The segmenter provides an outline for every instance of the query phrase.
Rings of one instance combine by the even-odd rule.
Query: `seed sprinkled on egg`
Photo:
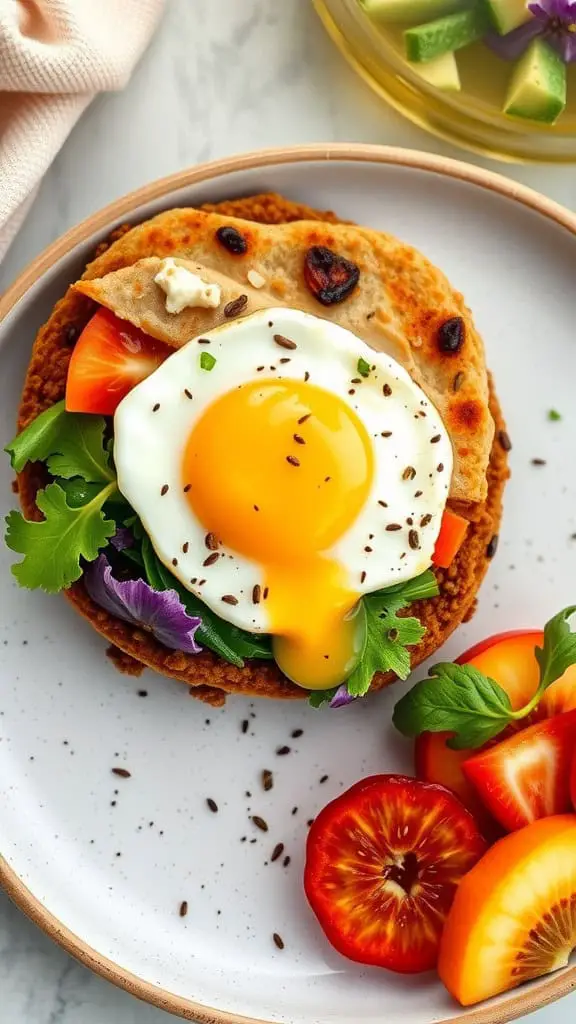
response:
[[[412,517],[410,516],[411,517],[407,517],[406,521],[407,525],[412,526],[414,521]]]
[[[296,457],[292,455],[288,455],[287,457],[286,455],[286,461],[290,464],[296,467],[300,466],[300,460]]]
[[[295,433],[293,436],[294,441],[298,444],[301,445],[307,444],[304,438],[299,434]]]
[[[279,346],[285,349],[292,350],[297,349],[297,344],[292,340],[281,334],[274,334],[273,337],[275,343]]]
[[[441,462],[437,467],[437,472],[441,473],[444,469],[444,466]]]
[[[182,551],[185,555],[188,552],[189,548],[189,542],[185,542],[182,546]]]
[[[427,514],[423,516],[422,517],[420,521],[420,527],[422,528],[426,527],[430,523],[432,519],[432,515],[431,514]]]
[[[349,395],[354,395],[355,393],[355,389],[350,389],[348,392]]]
[[[310,378],[310,374],[309,371],[306,371],[304,375],[304,381],[307,382],[308,382]]]
[[[210,532],[205,535],[205,545],[210,551],[214,551],[218,550],[219,546],[219,542],[217,536],[212,532]]]
[[[246,294],[242,294],[234,300],[230,301],[224,308],[223,313],[226,318],[232,318],[238,315],[248,305],[248,297]]]
[[[442,435],[438,434],[431,438],[431,442],[429,443],[433,444],[437,443],[441,440],[441,436]]]
[[[385,397],[389,397],[392,393],[392,389],[388,383],[383,384],[383,393]]]
[[[192,393],[188,390],[190,389],[185,388],[184,391],[185,396],[189,399],[192,399],[193,397]]]
[[[220,558],[219,552],[214,552],[208,556],[202,563],[204,567],[212,565]]]
[[[281,365],[282,364],[285,364],[290,362],[292,358],[288,357],[281,357],[279,361]]]
[[[192,485],[189,483],[184,486],[183,491],[184,493],[188,493],[190,490]]]
[[[173,558],[172,560],[172,564],[175,568],[178,564],[178,560],[177,558]]]
[[[300,425],[307,421],[311,416],[312,415],[311,413],[307,413],[300,417],[297,422]]]
[[[169,490],[169,485],[165,483],[162,487],[160,492],[161,496],[164,496]]]
[[[409,545],[412,550],[418,550],[420,547],[419,533],[414,529],[410,529],[408,537]]]
[[[262,597],[264,601],[267,600],[267,599],[269,595],[269,587],[266,586],[263,591]]]
[[[415,479],[416,473],[416,469],[412,466],[407,466],[404,470],[402,474],[402,479],[406,481]]]
[[[157,412],[160,408],[160,403],[155,403],[152,410],[153,412]]]
[[[361,584],[363,584],[365,582],[367,574],[364,570],[361,572],[360,579]]]
[[[238,604],[238,599],[234,595],[228,594],[222,596],[221,601],[229,605],[234,606]]]
[[[373,548],[369,546],[365,546],[363,550],[367,553],[371,553],[373,550]]]
[[[252,600],[253,604],[259,604],[261,599],[261,588],[259,584],[255,584],[253,588],[252,593]]]
[[[389,532],[395,532],[401,530],[402,528],[401,524],[395,523],[391,523],[386,526],[386,531]]]
[[[392,436],[392,431],[385,431],[381,433],[381,436],[384,438],[388,438]]]
[[[414,497],[416,498],[421,497],[423,493],[422,490],[419,490],[415,492]]]
[[[203,345],[209,345],[212,341],[208,338],[201,337],[197,339],[197,343]]]
[[[382,500],[378,500],[378,504],[382,507],[384,508],[388,508],[388,504],[384,501]]]

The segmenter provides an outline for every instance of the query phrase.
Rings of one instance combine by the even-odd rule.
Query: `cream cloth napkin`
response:
[[[0,0],[0,260],[15,235],[31,205],[40,181],[77,120],[98,92],[123,88],[149,40],[162,12],[164,0]]]

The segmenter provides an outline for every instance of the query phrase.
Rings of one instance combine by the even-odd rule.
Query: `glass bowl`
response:
[[[405,59],[402,30],[406,26],[385,24],[367,16],[360,0],[312,0],[330,35],[351,64],[378,94],[415,123],[439,137],[477,153],[510,162],[544,162],[567,163],[576,161],[576,63],[567,66],[567,106],[555,124],[548,125],[509,116],[503,113],[502,107],[512,69],[511,63],[499,57],[481,41],[459,51],[457,58],[461,81],[461,91],[446,91],[425,80],[414,65]]]

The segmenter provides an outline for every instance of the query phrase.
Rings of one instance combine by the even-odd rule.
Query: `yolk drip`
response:
[[[325,689],[342,681],[352,668],[357,645],[357,622],[349,614],[359,599],[343,567],[325,554],[352,525],[369,495],[373,476],[373,452],[368,432],[353,410],[338,396],[308,383],[289,380],[261,380],[245,384],[218,397],[202,414],[188,439],[183,462],[183,480],[193,484],[186,496],[197,518],[228,548],[261,565],[265,584],[259,596],[265,602],[271,632],[275,637],[275,658],[288,676],[307,689]],[[253,600],[250,594],[238,596],[239,600]]]

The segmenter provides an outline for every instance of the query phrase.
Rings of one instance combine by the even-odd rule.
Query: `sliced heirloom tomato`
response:
[[[572,804],[575,811],[576,809],[576,750],[574,754],[571,775],[571,794]]]
[[[476,790],[485,806],[507,831],[517,830],[541,818],[564,813],[571,809],[570,790],[570,775],[576,741],[576,711],[571,711],[535,724],[465,761],[462,767],[466,777]]]
[[[431,969],[436,965],[443,924],[461,878],[479,859],[487,847],[474,820],[450,791],[400,775],[379,775],[360,782],[323,809],[313,823],[308,836],[304,882],[307,898],[332,946],[349,959],[403,973],[415,973]]]
[[[526,705],[536,692],[539,679],[539,669],[534,652],[537,646],[542,647],[544,638],[543,631],[524,630],[497,634],[472,647],[457,659],[457,664],[470,664],[499,684],[507,693],[514,711]],[[415,764],[418,777],[447,787],[453,790],[470,810],[481,817],[483,825],[487,816],[480,811],[478,794],[462,772],[462,764],[476,751],[454,751],[446,745],[450,733],[423,733],[415,742]],[[576,709],[576,666],[573,666],[546,691],[537,709],[530,717],[518,723],[519,727],[528,726],[535,721]]]
[[[66,392],[66,411],[73,412],[112,415],[122,399],[135,385],[150,375],[174,350],[135,327],[127,321],[118,318],[108,309],[101,307],[90,320],[80,335],[73,350],[68,369]]]
[[[470,523],[467,520],[447,508],[444,512],[439,535],[437,539],[432,559],[433,564],[441,568],[447,568],[451,565],[463,542]]]
[[[438,970],[441,979],[451,994],[464,1006],[472,1005],[511,989],[524,982],[554,971],[566,965],[576,945],[576,815],[564,815],[543,819],[500,840],[463,879],[458,888],[442,937]]]

